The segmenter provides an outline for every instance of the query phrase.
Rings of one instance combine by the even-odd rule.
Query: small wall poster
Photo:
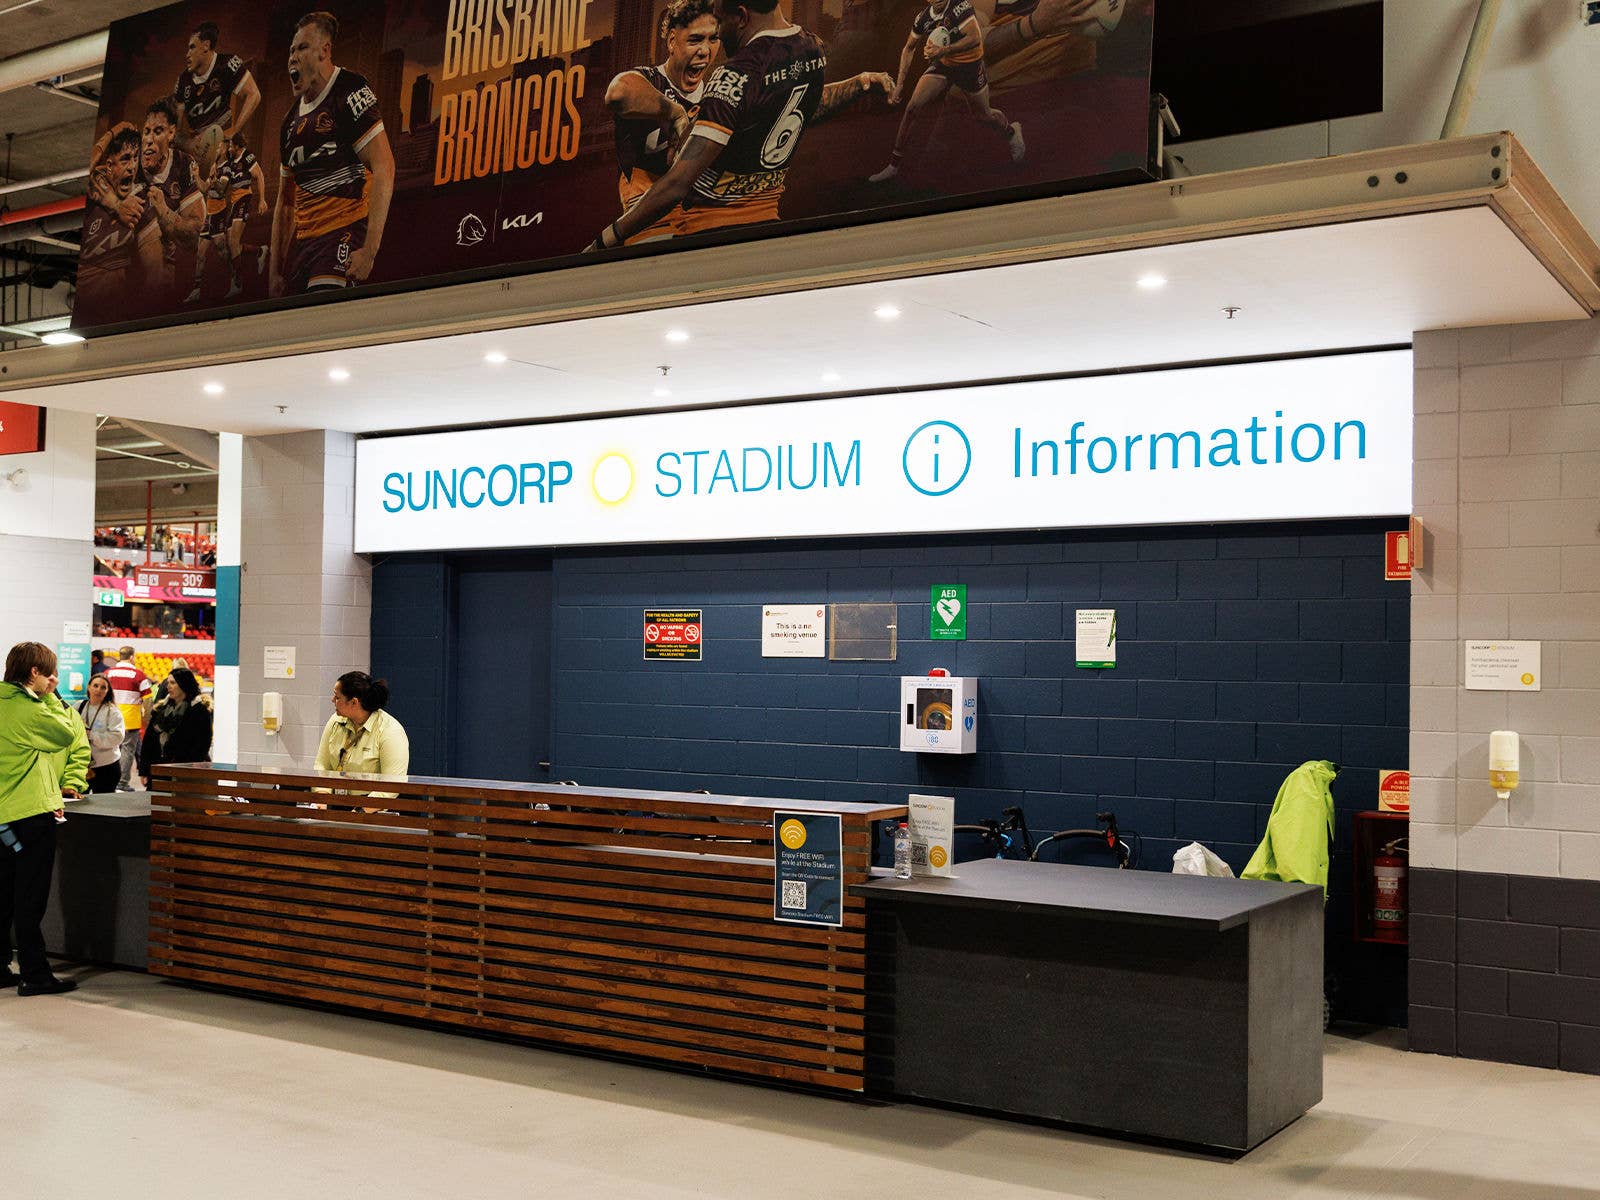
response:
[[[773,816],[774,879],[774,919],[781,922],[839,927],[843,925],[844,880],[842,854],[842,819],[840,815],[776,811]]]
[[[1465,688],[1472,690],[1541,691],[1541,671],[1542,643],[1538,641],[1467,641],[1465,645]]]
[[[826,654],[826,606],[821,604],[805,605],[763,605],[761,652],[763,657],[798,658],[823,658]]]
[[[643,657],[647,660],[664,660],[700,661],[702,657],[703,635],[702,610],[669,610],[647,609],[643,613]]]
[[[266,646],[264,650],[264,676],[268,679],[289,679],[295,677],[296,648],[292,646]]]
[[[1110,668],[1116,666],[1116,621],[1114,609],[1076,610],[1076,665],[1080,668]]]
[[[930,599],[930,640],[967,640],[967,589],[965,585],[932,585]]]

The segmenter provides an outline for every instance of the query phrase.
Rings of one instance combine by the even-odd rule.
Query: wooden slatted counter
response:
[[[174,978],[790,1082],[859,1091],[864,1087],[864,902],[847,891],[868,878],[872,821],[905,814],[899,807],[425,778],[334,777],[307,772],[183,765],[158,767],[151,840],[150,971]],[[842,820],[846,899],[842,929],[774,922],[773,810],[838,813]],[[325,790],[366,778],[381,797]]]

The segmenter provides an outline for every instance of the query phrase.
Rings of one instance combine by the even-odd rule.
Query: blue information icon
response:
[[[906,443],[902,459],[903,471],[910,486],[921,494],[934,497],[946,495],[958,488],[967,476],[972,460],[971,444],[963,429],[948,421],[936,420],[925,423],[912,433]]]

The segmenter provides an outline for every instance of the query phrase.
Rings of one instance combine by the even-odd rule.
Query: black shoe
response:
[[[19,996],[51,995],[68,993],[76,990],[78,986],[76,980],[51,977],[45,981],[32,983],[23,980],[18,987]]]

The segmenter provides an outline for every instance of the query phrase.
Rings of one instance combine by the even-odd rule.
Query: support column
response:
[[[241,766],[269,765],[311,768],[325,721],[332,715],[329,699],[334,679],[350,669],[368,670],[370,655],[371,567],[353,553],[354,436],[329,430],[243,439],[239,648],[240,675],[238,761]],[[261,696],[270,690],[283,696],[283,721],[279,733],[268,736],[260,727]],[[263,660],[268,647],[294,649],[293,677],[266,679]]]
[[[215,762],[236,763],[238,759],[240,712],[240,667],[239,640],[243,438],[236,434],[218,434],[218,512],[216,546],[215,672],[213,698],[215,713],[212,757]]]

